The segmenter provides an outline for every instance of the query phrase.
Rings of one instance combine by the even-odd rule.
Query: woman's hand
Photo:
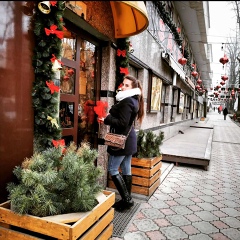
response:
[[[99,118],[98,116],[98,119],[97,119],[99,123],[103,124],[104,122],[104,118],[103,117]]]

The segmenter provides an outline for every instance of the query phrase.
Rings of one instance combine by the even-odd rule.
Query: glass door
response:
[[[94,107],[99,97],[100,79],[99,81],[100,75],[97,75],[99,68],[97,62],[99,58],[98,44],[79,32],[75,33],[67,29],[64,33],[64,37],[62,40],[62,56],[61,60],[63,64],[60,74],[60,110],[59,110],[61,126],[63,130],[62,133],[62,137],[67,145],[72,141],[73,141],[79,145],[83,141],[87,141],[91,143],[92,147],[96,147],[97,141],[97,132],[98,130],[97,117],[94,111]]]

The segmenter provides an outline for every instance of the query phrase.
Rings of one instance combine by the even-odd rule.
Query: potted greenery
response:
[[[102,227],[109,228],[108,232],[111,236],[112,223],[114,211],[111,207],[114,203],[115,199],[115,194],[110,192],[104,191],[102,186],[97,182],[102,173],[101,168],[94,166],[94,161],[97,157],[98,153],[96,149],[91,149],[89,143],[85,142],[78,148],[73,141],[68,147],[57,146],[48,148],[44,151],[38,153],[34,153],[32,157],[24,160],[21,166],[16,166],[13,171],[17,179],[17,183],[10,182],[7,186],[10,201],[0,204],[0,214],[2,217],[0,220],[0,225],[5,224],[9,224],[2,230],[8,232],[8,228],[15,227],[25,228],[30,231],[39,233],[54,237],[58,239],[74,239],[71,237],[73,229],[72,223],[79,237],[97,221],[104,215],[107,214],[108,224]],[[96,230],[90,229],[96,234]],[[82,221],[86,218],[86,222]],[[65,225],[62,223],[70,223]]]
[[[132,161],[131,165],[133,178],[132,179],[132,192],[133,192],[149,196],[153,194],[153,193],[160,184],[161,166],[162,155],[160,150],[160,146],[164,138],[164,133],[160,131],[159,134],[155,134],[153,131],[149,131],[139,130],[137,137],[137,153],[132,157]]]
[[[158,135],[157,135],[152,131],[144,132],[143,130],[139,130],[138,134],[137,135],[137,152],[135,156],[138,158],[149,158],[161,156],[160,147],[164,138],[164,133],[160,131]]]

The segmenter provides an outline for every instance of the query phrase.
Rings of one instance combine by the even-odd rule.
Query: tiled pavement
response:
[[[111,240],[162,240],[160,239],[175,240],[179,239],[206,240],[214,239],[223,240],[240,240],[240,127],[236,124],[228,117],[224,120],[223,115],[216,112],[209,112],[207,116],[208,122],[214,125],[210,162],[208,170],[206,171],[196,166],[184,165],[174,166],[162,183],[147,202],[142,202],[138,211],[136,212],[124,233],[124,238],[112,237]]]

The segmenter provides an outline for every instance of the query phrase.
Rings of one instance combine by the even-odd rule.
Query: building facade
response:
[[[94,108],[99,100],[107,102],[109,107],[114,104],[117,85],[118,52],[127,49],[121,49],[120,42],[125,39],[129,46],[127,54],[128,72],[138,78],[142,82],[145,105],[145,117],[141,126],[136,125],[136,129],[152,130],[156,133],[163,130],[166,140],[177,134],[179,130],[183,131],[200,118],[206,116],[206,103],[210,69],[209,65],[211,52],[207,44],[208,12],[208,2],[184,2],[184,10],[178,2],[164,1],[156,3],[151,1],[140,2],[140,6],[132,5],[133,2],[89,1],[69,1],[64,10],[63,19],[65,28],[63,32],[64,36],[61,41],[61,68],[56,69],[56,80],[60,86],[59,105],[59,124],[62,136],[66,142],[74,141],[79,144],[84,140],[89,141],[93,147],[98,149],[99,156],[95,163],[102,168],[105,174],[101,180],[105,187],[107,183],[107,169],[108,157],[103,139],[108,127],[98,124]],[[32,156],[34,149],[34,124],[36,120],[32,104],[33,84],[37,70],[33,66],[32,62],[35,45],[34,13],[41,10],[37,2],[3,1],[0,6],[2,18],[1,31],[0,66],[1,84],[0,93],[2,117],[0,121],[0,191],[1,201],[7,199],[6,184],[13,180],[12,170],[16,165],[20,165],[24,158]],[[191,17],[192,25],[197,33],[198,39],[193,39],[190,33],[191,29],[185,19],[186,10]],[[128,12],[130,8],[138,12],[139,16],[134,24]],[[180,64],[179,59],[187,58],[187,64]],[[48,13],[42,13],[43,20],[48,17]],[[199,81],[201,89],[195,88]],[[198,77],[191,73],[198,72]],[[57,7],[49,5],[50,8]]]

